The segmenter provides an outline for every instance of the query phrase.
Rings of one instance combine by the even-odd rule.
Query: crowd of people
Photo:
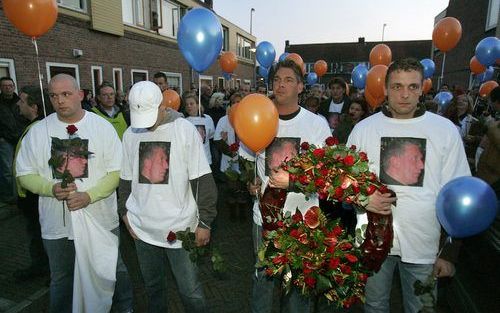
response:
[[[284,211],[294,212],[297,208],[304,213],[311,206],[318,205],[332,218],[339,218],[351,234],[366,223],[366,211],[394,215],[394,247],[380,270],[367,280],[365,312],[389,312],[389,298],[395,267],[399,269],[406,312],[418,312],[423,305],[412,289],[416,280],[425,281],[432,272],[438,277],[453,276],[457,247],[449,244],[439,256],[441,232],[434,205],[440,187],[456,177],[475,174],[490,183],[498,195],[500,174],[498,170],[500,87],[495,88],[486,102],[473,90],[467,91],[459,86],[452,87],[453,99],[447,107],[439,107],[433,100],[433,92],[422,95],[423,66],[414,59],[395,60],[389,67],[385,83],[387,100],[375,109],[368,105],[361,90],[356,90],[338,76],[326,85],[305,86],[301,69],[291,60],[278,62],[269,84],[243,85],[236,89],[221,88],[215,93],[209,85],[183,92],[180,112],[162,106],[162,92],[169,88],[165,74],[156,73],[152,81],[137,82],[124,94],[105,81],[97,88],[95,99],[89,90],[81,90],[73,76],[62,74],[54,76],[43,94],[38,87],[26,86],[15,93],[14,81],[7,77],[0,78],[0,126],[1,204],[16,201],[27,220],[32,265],[14,274],[20,282],[50,272],[50,312],[108,312],[133,312],[132,285],[118,248],[120,223],[133,239],[149,303],[149,312],[166,312],[166,265],[172,268],[186,313],[209,311],[195,265],[178,240],[171,240],[171,233],[189,228],[195,233],[196,245],[210,244],[212,223],[216,216],[217,191],[223,191],[224,205],[218,209],[230,210],[231,221],[244,220],[247,212],[253,210],[253,241],[256,254],[262,239],[262,218],[257,195],[262,194],[267,186],[288,190]],[[353,145],[369,155],[371,168],[397,195],[375,191],[364,208],[307,197],[293,189],[287,172],[280,167],[281,163],[298,153],[302,142],[320,145],[330,136],[337,137],[342,144]],[[241,143],[228,118],[228,110],[251,92],[263,93],[274,101],[279,113],[277,138],[261,153],[255,155]],[[255,269],[251,294],[252,312],[272,312],[275,283],[265,275],[265,269]],[[229,170],[239,171],[239,159],[256,162],[257,176],[244,186],[230,181],[224,173]],[[293,288],[282,300],[282,312],[309,312],[314,305]],[[62,160],[57,166],[49,165],[53,158]],[[71,156],[83,162],[70,162]]]

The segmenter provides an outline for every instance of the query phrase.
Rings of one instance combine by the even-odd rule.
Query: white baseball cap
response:
[[[141,81],[135,84],[134,84],[130,91],[128,96],[130,111],[131,127],[136,128],[148,128],[154,125],[157,119],[158,110],[163,98],[160,88],[152,82],[148,81]]]

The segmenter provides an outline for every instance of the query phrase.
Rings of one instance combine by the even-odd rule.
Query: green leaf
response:
[[[317,279],[316,290],[319,292],[317,293],[321,293],[333,287],[329,279],[323,275],[318,275]]]

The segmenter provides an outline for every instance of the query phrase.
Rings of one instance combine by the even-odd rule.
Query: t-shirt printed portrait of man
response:
[[[381,182],[390,185],[414,186],[419,187],[423,186],[425,171],[426,139],[405,137],[381,137],[380,176]]]
[[[203,144],[207,143],[206,142],[207,133],[206,135],[206,129],[205,125],[195,125],[195,126],[199,133]]]
[[[62,179],[66,170],[74,179],[88,178],[88,139],[61,139],[52,137],[51,152],[51,158],[57,160],[58,167],[52,167],[52,174],[55,179]]]
[[[138,182],[141,184],[168,184],[169,178],[170,142],[141,142],[139,146],[139,177]]]
[[[276,137],[271,144],[267,147],[265,152],[266,157],[265,162],[265,175],[268,176],[271,174],[271,170],[275,170],[280,167],[282,163],[289,160],[298,154],[300,146],[300,138],[296,137]]]

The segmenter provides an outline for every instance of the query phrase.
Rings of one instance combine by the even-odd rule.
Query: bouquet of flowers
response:
[[[364,286],[371,271],[364,267],[361,261],[362,255],[361,249],[355,247],[354,241],[339,224],[337,220],[328,221],[318,207],[314,206],[307,211],[304,216],[298,210],[292,216],[290,212],[284,214],[278,213],[277,229],[263,232],[264,242],[261,246],[258,253],[259,261],[257,267],[266,267],[266,275],[281,277],[283,290],[288,293],[292,286],[296,286],[304,296],[312,295],[323,296],[330,302],[334,302],[338,307],[348,308],[353,304],[364,300]]]

